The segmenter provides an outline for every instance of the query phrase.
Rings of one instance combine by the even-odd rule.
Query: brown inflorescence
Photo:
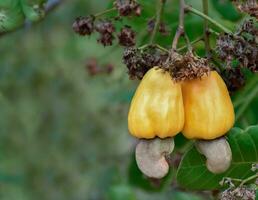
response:
[[[238,67],[243,67],[247,68],[251,71],[253,72],[257,72],[258,70],[258,24],[254,19],[250,19],[245,21],[244,22],[234,34],[227,34],[225,33],[220,35],[217,41],[217,45],[216,49],[220,58],[226,61],[226,65],[229,66],[231,65],[232,61],[237,61]]]
[[[176,53],[174,53],[169,62],[167,67],[166,67],[169,71],[174,81],[179,81],[191,80],[195,79],[200,78],[204,75],[210,74],[209,73],[211,69],[210,65],[207,59],[198,57],[193,54],[192,52],[189,52],[184,55],[183,56]]]
[[[72,26],[73,30],[80,35],[90,35],[94,30],[94,20],[95,20],[93,16],[88,16],[86,17],[77,17],[74,22]]]
[[[258,20],[258,4],[257,0],[245,0],[247,1],[239,0],[232,0],[238,9],[239,10],[242,12],[248,13],[249,15],[257,18]]]
[[[136,41],[135,40],[136,33],[132,30],[130,26],[124,26],[118,34],[117,37],[118,35],[119,44],[123,46],[128,47],[134,46]]]
[[[132,79],[137,79],[141,80],[146,72],[153,67],[158,66],[162,66],[163,64],[166,60],[168,56],[168,54],[159,52],[155,49],[148,49],[142,52],[140,49],[131,47],[125,49],[123,55],[123,61],[126,66],[127,66],[128,70],[129,77]]]
[[[98,42],[104,45],[104,46],[108,46],[112,45],[113,40],[114,38],[113,33],[115,32],[115,28],[113,24],[109,21],[102,21],[96,25],[96,31],[99,32],[100,36],[100,39],[99,37]]]
[[[118,11],[120,16],[129,16],[133,15],[140,16],[141,14],[141,8],[139,3],[138,3],[134,0],[116,0],[114,4]]]

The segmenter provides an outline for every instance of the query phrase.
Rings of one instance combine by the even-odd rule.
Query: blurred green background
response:
[[[72,31],[71,25],[76,16],[92,14],[105,9],[110,5],[110,1],[96,0],[75,0],[71,1],[67,0],[50,13],[42,22],[32,25],[28,25],[20,30],[0,37],[0,181],[0,200],[7,200],[57,199],[66,200],[99,200],[103,199],[144,200],[161,199],[188,200],[209,199],[204,195],[180,191],[172,187],[172,183],[167,183],[161,193],[151,189],[142,189],[134,184],[130,179],[137,180],[141,176],[131,163],[135,141],[127,132],[127,112],[130,101],[138,81],[130,81],[126,73],[126,68],[122,63],[122,48],[112,47],[103,47],[96,42],[96,35],[87,38],[78,36]],[[110,63],[114,65],[114,72],[91,77],[87,72],[85,65],[88,59],[92,57],[96,58],[99,65],[104,65]],[[185,28],[191,29],[193,25],[197,24],[189,35],[192,40],[202,32],[202,20],[197,17],[190,16]],[[233,9],[230,16],[234,22],[227,21],[228,27],[234,27],[241,19]],[[167,10],[173,17],[177,16],[177,5]],[[222,18],[221,9],[216,10],[211,7],[214,16]],[[171,35],[160,41],[166,44],[170,43]],[[175,31],[176,21],[171,21],[170,28]],[[253,124],[257,124],[257,116],[251,118]],[[197,8],[201,1],[191,1]],[[146,10],[147,14],[151,17],[154,11]],[[242,126],[251,124],[244,119]],[[143,35],[142,43],[149,36]],[[143,185],[148,182],[140,178],[139,182],[143,181]],[[202,52],[204,48],[200,46],[198,51]],[[142,21],[146,24],[146,18]],[[224,13],[229,13],[224,9]]]

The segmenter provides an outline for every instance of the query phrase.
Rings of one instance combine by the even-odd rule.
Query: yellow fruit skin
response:
[[[184,112],[181,85],[173,82],[169,73],[156,67],[151,69],[146,73],[136,91],[131,103],[129,112],[128,117],[128,127],[131,134],[136,137],[149,139],[157,136],[161,138],[171,137],[175,135],[181,131],[183,127],[184,123]]]
[[[208,140],[217,138],[223,135],[233,126],[235,119],[234,109],[226,85],[222,79],[216,71],[212,71],[209,76],[205,76],[200,79],[197,79],[183,83],[182,87],[184,103],[185,117],[185,122],[184,127],[182,132],[185,137],[191,139],[203,139]]]

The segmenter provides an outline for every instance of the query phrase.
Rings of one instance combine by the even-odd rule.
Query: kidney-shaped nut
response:
[[[159,179],[163,177],[167,174],[169,170],[169,166],[165,158],[165,156],[171,154],[174,148],[174,139],[172,138],[161,139],[159,138],[155,138],[153,139],[141,139],[137,145],[136,148],[135,155],[137,164],[139,168],[146,176]]]
[[[209,171],[210,171],[215,174],[222,173],[226,171],[230,166],[232,158],[232,154],[231,149],[227,141],[224,137],[222,137],[217,139],[205,141],[206,140],[197,140],[195,144],[197,148],[197,150],[207,158],[206,165]]]

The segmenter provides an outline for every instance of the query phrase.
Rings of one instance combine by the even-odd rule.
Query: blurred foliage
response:
[[[127,129],[127,109],[137,83],[128,79],[125,68],[121,62],[122,49],[115,47],[103,47],[97,43],[95,35],[88,38],[76,36],[71,29],[71,25],[75,17],[98,12],[110,6],[110,1],[94,0],[85,1],[81,0],[73,1],[64,1],[59,7],[48,14],[43,21],[34,25],[30,23],[20,30],[0,37],[0,109],[0,199],[7,200],[58,199],[81,200],[118,199],[133,200],[137,199],[146,200],[158,199],[193,200],[209,199],[209,197],[199,193],[181,191],[171,185],[166,181],[160,193],[158,187],[150,184],[135,167],[135,161],[131,161],[135,141],[129,135]],[[257,124],[258,120],[257,112],[258,106],[257,76],[250,76],[245,87],[233,96],[234,103],[239,116],[237,125],[243,128]],[[210,15],[232,29],[243,19],[229,3],[221,4],[217,1],[210,1]],[[147,21],[154,16],[156,0],[145,1],[141,0],[144,5],[143,18],[139,19],[133,18],[125,20],[121,23],[132,25],[137,30],[139,44],[145,43],[149,38],[145,31]],[[166,37],[158,35],[157,41],[162,45],[169,46],[177,25],[178,8],[177,1],[170,0],[166,6],[164,19],[172,32]],[[93,57],[97,59],[99,63],[111,63],[116,67],[111,75],[101,75],[94,77],[88,75],[85,66],[86,60]],[[199,16],[188,15],[186,21],[186,30],[191,40],[202,34],[202,20]],[[176,149],[180,152],[189,146],[189,142],[179,135],[176,139]],[[201,1],[188,0],[194,7],[201,10]],[[198,53],[203,54],[204,50],[202,44],[197,44],[196,48]],[[171,184],[174,174],[173,170],[169,178]]]

